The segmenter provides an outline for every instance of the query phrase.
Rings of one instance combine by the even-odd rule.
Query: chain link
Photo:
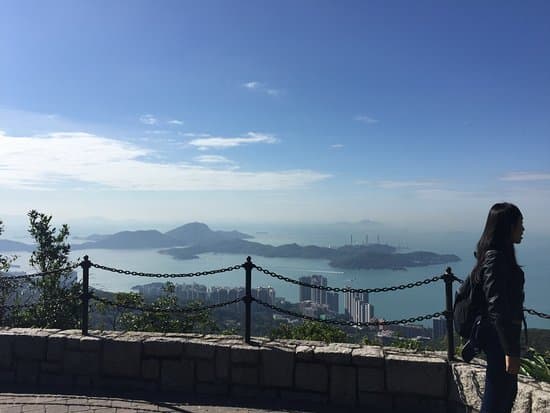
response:
[[[232,271],[242,268],[242,265],[237,265],[225,268],[214,270],[198,272],[190,273],[149,273],[118,269],[101,265],[99,264],[91,263],[91,266],[99,269],[120,274],[142,277],[167,278],[184,278],[197,277],[206,275],[210,275]]]
[[[71,271],[80,266],[80,262],[67,267],[59,269],[32,274],[28,274],[13,276],[8,276],[0,277],[0,281],[19,280],[29,280],[33,278],[40,277],[44,277],[49,275],[58,274]]]
[[[396,286],[379,288],[356,289],[350,288],[331,287],[318,285],[313,285],[281,275],[263,268],[259,266],[255,266],[257,270],[265,274],[283,281],[294,284],[306,287],[327,291],[347,293],[376,293],[394,291],[417,287],[438,281],[444,278],[444,275],[436,276],[420,281]]]
[[[364,322],[344,321],[333,319],[320,319],[280,308],[253,297],[252,300],[263,306],[278,312],[299,318],[323,323],[346,326],[379,326],[405,324],[426,320],[438,317],[444,314],[444,312],[437,312],[432,314],[399,320],[368,322]]]
[[[535,310],[531,309],[524,308],[524,311],[532,315],[547,319],[550,319],[550,315],[548,314],[542,313]]]
[[[141,307],[124,304],[117,303],[113,301],[91,294],[90,298],[94,300],[102,303],[108,305],[126,309],[133,310],[144,311],[154,313],[185,313],[198,312],[210,309],[218,308],[226,306],[237,303],[243,300],[242,297],[234,300],[196,308],[192,307],[178,307],[171,309],[162,309],[156,308],[149,306],[145,306]]]

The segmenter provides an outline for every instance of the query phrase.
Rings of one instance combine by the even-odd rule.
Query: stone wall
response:
[[[448,364],[443,353],[417,353],[383,347],[285,340],[273,341],[263,338],[254,338],[255,345],[246,345],[240,336],[90,331],[90,336],[83,336],[76,330],[12,329],[0,329],[0,383],[30,386],[57,391],[118,390],[177,393],[226,395],[236,398],[257,397],[348,406],[370,407],[379,411],[403,410],[429,412],[471,411],[479,408],[479,395],[483,390],[484,367],[462,363]],[[550,411],[550,386],[525,379],[520,384],[520,393],[514,412],[530,413]]]

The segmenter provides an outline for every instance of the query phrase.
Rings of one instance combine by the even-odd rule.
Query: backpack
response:
[[[480,296],[480,286],[473,281],[471,273],[460,286],[455,295],[453,313],[453,318],[455,331],[464,339],[470,339],[475,320],[482,314],[482,309],[483,303]]]

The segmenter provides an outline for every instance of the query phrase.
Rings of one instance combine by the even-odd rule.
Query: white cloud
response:
[[[429,181],[403,181],[387,180],[377,181],[376,184],[378,187],[387,189],[406,188],[415,188],[432,187],[437,183]]]
[[[308,170],[263,171],[245,172],[228,169],[213,169],[198,164],[145,161],[160,155],[156,152],[130,143],[81,132],[73,133],[54,133],[38,136],[16,137],[4,135],[0,137],[0,171],[0,188],[23,189],[52,189],[99,188],[129,191],[176,191],[199,190],[275,190],[302,187],[329,178],[330,175]]]
[[[512,172],[500,178],[503,181],[524,182],[541,181],[546,181],[550,180],[550,173],[540,172]]]
[[[188,133],[177,133],[180,135],[188,137],[194,137],[201,138],[208,137],[212,136],[210,134],[202,133],[192,133],[186,132]]]
[[[173,125],[183,125],[184,123],[184,122],[180,120],[174,119],[175,120],[170,120],[166,123]]]
[[[149,130],[145,131],[145,134],[154,135],[163,135],[171,133],[170,131],[164,130]]]
[[[331,145],[331,148],[338,149],[340,149],[344,147],[344,145],[342,144],[335,144]]]
[[[158,121],[153,115],[149,114],[145,114],[141,116],[140,115],[139,121],[144,124],[149,125],[154,125],[158,123]]]
[[[358,115],[356,116],[355,116],[354,120],[369,124],[371,124],[378,123],[379,121],[369,116],[363,115]]]
[[[259,82],[255,81],[251,81],[243,84],[243,88],[244,87],[248,89],[257,89],[263,85]]]
[[[203,156],[198,156],[194,158],[195,161],[200,163],[211,164],[234,164],[234,161],[231,160],[225,157],[217,155],[201,155]]]
[[[264,134],[253,132],[248,132],[245,137],[235,137],[231,138],[223,137],[210,137],[194,139],[189,142],[189,144],[196,147],[200,150],[205,150],[213,148],[220,149],[230,148],[253,143],[270,143],[268,144],[276,143],[278,140],[271,135]]]
[[[267,87],[268,86],[264,83],[256,81],[251,81],[243,84],[241,85],[246,89],[264,93],[271,96],[278,96],[281,94],[281,90],[273,88]]]

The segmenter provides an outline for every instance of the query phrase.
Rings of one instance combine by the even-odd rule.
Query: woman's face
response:
[[[521,243],[524,230],[523,223],[523,218],[520,218],[517,223],[513,226],[512,231],[512,235],[511,233],[513,243],[517,244]]]

